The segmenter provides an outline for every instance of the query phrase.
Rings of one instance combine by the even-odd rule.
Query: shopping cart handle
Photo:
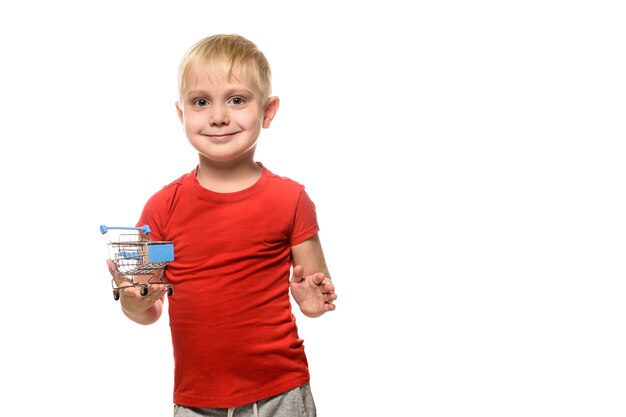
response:
[[[146,225],[139,227],[110,227],[105,225],[101,225],[100,230],[102,234],[106,234],[109,230],[136,230],[141,231],[145,234],[148,235],[150,232],[150,226]]]

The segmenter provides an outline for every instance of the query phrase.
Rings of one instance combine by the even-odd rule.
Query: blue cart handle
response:
[[[103,225],[101,225],[100,228],[101,233],[103,234],[107,233],[108,230],[115,230],[113,229],[122,230],[136,230],[141,231],[145,234],[148,235],[150,232],[150,226],[146,225],[139,227],[111,227]]]

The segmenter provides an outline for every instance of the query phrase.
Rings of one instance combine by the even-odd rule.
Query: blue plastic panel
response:
[[[167,242],[148,242],[148,260],[150,263],[157,262],[170,262],[174,260],[174,250],[173,243]]]

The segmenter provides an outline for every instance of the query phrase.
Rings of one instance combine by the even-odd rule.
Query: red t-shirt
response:
[[[235,193],[216,193],[203,188],[195,177],[196,170],[181,177],[152,196],[146,204],[138,224],[151,226],[151,240],[173,241],[176,259],[167,266],[166,277],[173,284],[174,294],[168,298],[175,367],[174,403],[191,407],[224,408],[239,406],[278,394],[309,382],[309,374],[303,343],[299,337],[289,298],[289,285],[291,261],[290,247],[306,240],[318,232],[315,207],[301,184],[273,174],[263,167],[261,178],[249,188]]]

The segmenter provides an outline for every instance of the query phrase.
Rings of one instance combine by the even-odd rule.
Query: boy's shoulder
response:
[[[284,187],[292,187],[298,189],[303,189],[304,185],[297,181],[289,177],[279,175],[272,172],[265,167],[261,164],[260,164],[268,174],[269,179],[273,180],[277,185]]]
[[[154,204],[155,202],[160,201],[171,201],[177,193],[181,186],[187,182],[195,173],[195,168],[194,171],[189,172],[182,175],[178,178],[165,185],[159,190],[154,193],[150,198],[150,202]]]
[[[190,172],[188,172],[182,175],[173,181],[172,181],[164,186],[163,186],[161,191],[168,190],[172,190],[177,188],[195,176],[196,169],[195,169]]]
[[[174,192],[182,185],[195,175],[195,169],[192,171],[184,174],[167,184],[162,187],[157,193],[170,193]]]

